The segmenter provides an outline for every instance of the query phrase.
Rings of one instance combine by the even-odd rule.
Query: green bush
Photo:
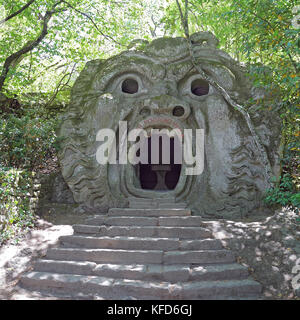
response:
[[[7,240],[14,238],[17,240],[17,236],[21,231],[25,231],[34,226],[34,220],[35,218],[32,204],[31,203],[31,195],[33,183],[33,174],[25,170],[16,170],[16,169],[0,167],[0,245]]]
[[[10,239],[18,240],[18,235],[32,227],[33,227],[35,218],[33,205],[31,203],[31,196],[33,181],[33,173],[48,165],[48,159],[50,161],[52,168],[56,161],[55,152],[58,147],[58,140],[55,133],[58,121],[55,116],[49,120],[49,115],[43,113],[43,108],[30,108],[28,106],[18,112],[4,113],[0,114],[0,244]]]
[[[0,165],[7,167],[11,167],[32,169],[41,164],[50,156],[57,144],[55,131],[57,124],[56,119],[45,119],[45,117],[37,115],[35,109],[30,109],[20,118],[14,114],[10,114],[5,117],[0,117]]]
[[[294,207],[298,210],[300,207],[300,194],[296,189],[291,175],[287,173],[282,176],[279,186],[275,187],[272,188],[267,190],[264,201],[269,205],[280,205],[285,206],[289,205]]]

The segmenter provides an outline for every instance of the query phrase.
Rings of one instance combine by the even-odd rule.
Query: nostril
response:
[[[181,106],[176,106],[173,110],[173,116],[180,117],[184,115],[185,111],[185,109]]]

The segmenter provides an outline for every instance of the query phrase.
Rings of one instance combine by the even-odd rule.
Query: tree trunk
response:
[[[0,93],[3,89],[3,87],[8,74],[13,65],[19,60],[22,56],[31,51],[40,44],[43,39],[45,38],[48,33],[48,24],[52,17],[55,12],[56,11],[47,11],[43,19],[43,27],[41,33],[37,39],[25,45],[23,48],[6,58],[1,75],[0,76]]]

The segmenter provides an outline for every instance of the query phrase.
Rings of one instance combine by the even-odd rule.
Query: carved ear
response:
[[[212,32],[198,32],[196,33],[195,33],[190,36],[190,40],[191,40],[193,44],[200,45],[206,45],[210,47],[215,48],[219,45],[219,41]]]

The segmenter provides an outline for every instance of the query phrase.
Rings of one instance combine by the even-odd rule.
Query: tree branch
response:
[[[55,9],[61,4],[65,4],[68,7],[72,9],[76,12],[84,16],[89,20],[90,20],[93,25],[101,35],[102,35],[107,39],[109,39],[121,46],[125,46],[118,42],[110,36],[105,34],[99,29],[97,25],[91,17],[87,14],[77,9],[66,1],[60,0],[53,5],[50,11],[47,11],[45,15],[41,17],[42,21],[42,30],[40,34],[37,39],[26,44],[23,48],[7,57],[4,63],[0,77],[0,93],[3,89],[3,87],[9,72],[14,66],[19,59],[24,55],[32,50],[39,45],[48,33],[48,24],[54,14],[67,10],[66,8]],[[23,6],[23,11],[32,3],[36,0],[31,0],[27,3],[27,7]],[[15,12],[14,16],[17,14]]]
[[[45,108],[48,108],[52,103],[55,99],[57,95],[62,89],[68,85],[75,70],[77,63],[75,63],[71,71],[72,72],[67,73],[62,77],[57,86],[53,95],[50,99],[45,105]],[[67,83],[62,84],[64,79],[66,78],[67,76],[68,78],[66,82]]]
[[[9,20],[13,18],[21,13],[29,7],[32,3],[36,1],[37,0],[30,0],[30,1],[17,11],[14,13],[13,13],[7,17],[0,21],[0,25],[3,24]]]
[[[58,6],[58,5],[62,3],[62,1],[60,1],[53,5],[53,6],[51,11],[47,11],[43,18],[43,25],[42,30],[40,34],[37,39],[28,43],[22,48],[18,51],[12,54],[8,57],[5,60],[2,72],[0,76],[0,93],[3,89],[3,87],[8,74],[15,61],[19,59],[25,54],[29,52],[39,45],[46,36],[48,33],[48,24],[52,17],[55,13],[63,11],[64,9],[53,10]]]
[[[91,17],[86,13],[79,10],[66,1],[65,2],[64,0],[60,2],[62,2],[70,8],[74,10],[76,12],[86,17],[93,25],[100,34],[107,39],[111,40],[117,44],[121,46],[125,46],[124,45],[120,43],[110,36],[105,34],[99,29],[97,25]]]

